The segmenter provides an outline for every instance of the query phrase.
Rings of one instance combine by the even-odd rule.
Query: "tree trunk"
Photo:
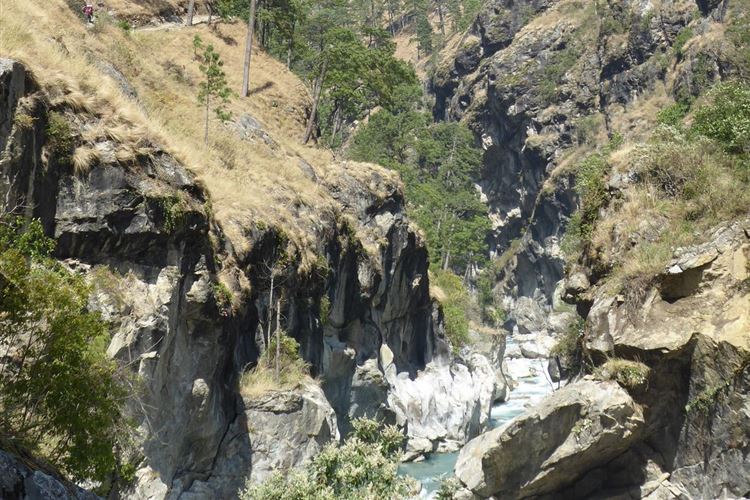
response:
[[[186,22],[186,26],[192,26],[195,4],[195,0],[189,0],[188,10],[187,15]]]
[[[204,139],[204,143],[207,147],[208,143],[208,139],[209,119],[209,109],[210,95],[208,94],[207,93],[206,97],[205,120]]]
[[[294,37],[296,26],[296,22],[293,22],[292,24],[287,51],[287,59],[286,63],[287,65],[287,69],[289,70],[291,69],[292,53],[293,53]]]
[[[445,37],[445,29],[443,12],[442,7],[442,1],[438,0],[437,5],[437,9],[439,18],[439,22],[442,35]]]
[[[206,5],[206,7],[208,11],[208,16],[207,25],[211,26],[210,25],[212,21],[213,12],[213,8],[211,2],[207,2]]]
[[[243,82],[241,92],[240,91],[241,97],[247,97],[249,93],[249,72],[252,52],[254,33],[256,8],[257,0],[251,0],[250,7],[250,16],[248,22],[248,26],[244,58],[243,71]]]
[[[313,94],[313,100],[312,107],[302,144],[307,144],[311,137],[316,117],[319,101],[326,72],[327,65],[327,61],[324,60],[320,73],[314,85]]]
[[[271,273],[271,279],[270,286],[268,307],[267,318],[267,329],[266,350],[270,349],[271,345],[271,330],[273,301],[274,281],[274,273],[272,268]]]
[[[276,384],[280,383],[280,338],[281,334],[280,321],[280,300],[277,300],[276,309],[276,349],[275,370],[275,374]]]

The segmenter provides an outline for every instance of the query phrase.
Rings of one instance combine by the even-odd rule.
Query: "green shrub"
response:
[[[355,500],[398,499],[407,498],[414,488],[413,480],[399,476],[397,470],[404,437],[395,426],[381,426],[372,420],[359,419],[352,421],[353,433],[342,445],[330,443],[304,467],[290,472],[278,471],[260,485],[247,484],[239,493],[240,500],[261,500],[274,499],[297,500],[331,500],[346,499]]]
[[[225,284],[221,282],[213,283],[212,289],[215,300],[220,309],[226,309],[231,308],[233,301],[233,295],[231,291]]]
[[[431,274],[431,281],[432,285],[440,289],[444,295],[440,300],[444,314],[446,335],[454,350],[457,351],[468,342],[469,336],[468,328],[469,324],[466,313],[470,305],[470,300],[468,292],[464,286],[461,278],[449,271],[438,270]]]
[[[0,316],[0,345],[15,347],[14,363],[0,364],[0,430],[11,439],[54,463],[76,480],[92,479],[101,480],[115,468],[114,446],[119,432],[124,428],[120,415],[120,404],[125,394],[122,384],[116,376],[116,365],[105,355],[110,335],[99,314],[87,311],[89,289],[81,276],[70,273],[49,257],[55,243],[44,236],[41,224],[37,221],[26,221],[5,215],[0,220]]]
[[[687,103],[675,103],[659,111],[657,115],[657,123],[664,125],[675,127],[681,126],[683,120],[691,108]]]
[[[750,154],[750,85],[743,82],[730,82],[717,85],[709,94],[709,104],[702,106],[696,111],[693,127],[695,131],[702,135],[716,140],[722,144],[728,152],[736,154]]]
[[[585,323],[583,318],[577,317],[577,320],[572,322],[562,336],[557,341],[550,351],[550,357],[559,360],[561,365],[566,369],[573,372],[579,371],[581,367],[582,351],[582,341]]]
[[[48,122],[46,130],[47,147],[51,155],[56,158],[59,164],[64,165],[70,164],[74,147],[74,136],[70,124],[63,114],[54,111],[49,113]]]
[[[309,365],[300,357],[300,347],[297,341],[282,331],[274,333],[270,340],[270,344],[261,355],[255,367],[247,369],[242,375],[240,381],[240,392],[243,397],[252,398],[273,390],[285,390],[297,388],[309,373]],[[276,377],[276,344],[278,338],[279,344],[279,373]]]
[[[602,365],[595,370],[594,375],[603,380],[611,380],[615,381],[626,389],[635,389],[643,386],[647,381],[650,374],[650,370],[648,366],[641,362],[615,358],[608,360]]]
[[[694,34],[692,28],[688,27],[684,27],[679,33],[675,39],[673,45],[673,49],[677,57],[681,59],[684,55],[684,47],[688,40],[692,38]]]
[[[436,498],[439,500],[453,500],[456,494],[461,487],[460,481],[455,477],[450,477],[445,479],[440,483],[440,487],[436,494]]]

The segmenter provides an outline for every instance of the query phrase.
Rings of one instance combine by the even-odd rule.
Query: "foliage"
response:
[[[5,215],[0,221],[0,345],[4,346],[6,362],[0,366],[0,428],[2,432],[58,465],[75,479],[101,479],[116,467],[113,449],[120,421],[120,400],[124,394],[123,386],[116,379],[115,365],[107,357],[105,351],[109,338],[107,329],[99,315],[86,310],[89,290],[81,277],[70,273],[49,257],[55,243],[44,236],[41,224],[37,221],[27,221]]]
[[[239,494],[240,500],[264,500],[274,498],[282,498],[290,500],[331,500],[344,498],[354,500],[398,499],[407,497],[412,485],[410,479],[398,476],[397,468],[404,437],[395,426],[380,426],[375,420],[357,419],[352,422],[353,434],[342,444],[330,443],[303,468],[289,472],[278,471],[260,485],[247,484]]]
[[[205,106],[205,128],[204,141],[208,145],[208,123],[209,111],[212,99],[217,99],[218,103],[214,107],[214,111],[218,119],[225,121],[231,119],[231,113],[226,111],[224,107],[231,99],[233,93],[227,84],[225,72],[222,70],[223,64],[219,54],[214,50],[213,45],[209,44],[204,47],[200,40],[197,36],[193,42],[194,50],[198,50],[203,49],[200,59],[199,69],[203,75],[204,80],[199,83],[199,92],[197,97],[199,104]]]
[[[438,288],[443,295],[440,299],[444,314],[446,335],[455,351],[467,343],[469,337],[468,328],[468,320],[466,316],[466,312],[470,305],[468,293],[460,278],[454,274],[448,271],[437,270],[432,273],[431,278],[431,285]]]
[[[483,263],[486,258],[486,239],[490,229],[486,206],[481,202],[473,184],[481,169],[481,152],[474,144],[473,136],[465,125],[458,123],[441,123],[428,126],[429,116],[408,108],[398,113],[381,111],[374,115],[368,124],[360,129],[353,139],[348,155],[355,160],[377,162],[399,171],[405,183],[409,214],[425,232],[433,265],[462,273],[473,263]]]
[[[460,481],[455,477],[449,477],[441,482],[440,487],[436,494],[436,498],[439,500],[453,500],[456,494],[461,487]]]
[[[687,42],[693,37],[694,33],[691,27],[685,27],[679,32],[674,41],[673,45],[673,49],[679,60],[684,57],[684,47]]]
[[[602,365],[595,370],[594,375],[603,380],[611,380],[615,381],[626,389],[635,389],[643,386],[648,380],[650,373],[650,368],[642,362],[615,358],[608,360]]]
[[[566,73],[575,65],[578,60],[580,53],[577,47],[570,45],[562,49],[551,53],[548,59],[542,68],[538,87],[540,95],[545,102],[549,103],[553,101],[557,94],[557,89]]]
[[[686,103],[675,103],[661,110],[657,114],[657,123],[664,125],[675,127],[679,127],[689,111],[691,107]]]
[[[330,298],[326,295],[322,295],[320,302],[320,316],[319,314],[321,324],[323,327],[327,326],[330,320],[330,313],[331,305]]]
[[[750,84],[738,82],[730,82],[717,85],[709,94],[710,104],[700,107],[695,114],[693,129],[702,135],[716,140],[723,145],[728,152],[738,154],[750,154]]]
[[[271,390],[286,389],[297,387],[309,373],[309,368],[306,362],[300,357],[300,346],[296,340],[282,331],[275,333],[271,340],[271,345],[267,346],[254,367],[248,369],[242,374],[240,382],[240,393],[246,397],[254,397]],[[279,364],[280,368],[279,379],[276,379],[274,370],[276,362],[276,343],[277,337],[280,343]]]
[[[233,300],[233,295],[229,288],[225,284],[221,282],[213,283],[212,289],[214,297],[219,308],[223,309],[227,309],[231,307]]]
[[[53,157],[56,157],[58,162],[63,165],[69,164],[72,158],[72,153],[74,146],[74,136],[70,124],[63,114],[55,111],[49,112],[48,123],[46,129],[47,147]]]
[[[584,332],[585,323],[583,318],[578,317],[577,320],[571,323],[566,331],[557,341],[550,351],[550,357],[558,359],[563,366],[573,371],[580,369],[582,360],[582,346],[581,344]]]

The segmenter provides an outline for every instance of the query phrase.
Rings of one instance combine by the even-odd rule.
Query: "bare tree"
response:
[[[315,81],[313,88],[313,100],[311,112],[308,121],[305,133],[302,143],[307,144],[311,137],[316,118],[317,111],[324,81],[326,75],[327,65],[327,60],[324,59],[321,67],[321,71]]]
[[[187,16],[186,21],[186,26],[192,26],[194,13],[195,4],[195,0],[189,0]]]
[[[250,14],[248,24],[247,36],[245,49],[243,71],[243,81],[242,88],[240,93],[241,97],[247,97],[249,93],[249,73],[252,51],[254,34],[257,0],[251,0],[250,7]]]

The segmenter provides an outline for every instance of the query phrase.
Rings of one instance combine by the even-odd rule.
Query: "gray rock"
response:
[[[48,470],[34,469],[29,465],[34,462],[27,457],[25,461],[0,449],[0,498],[10,500],[96,500],[101,498],[65,480],[60,476]]]
[[[558,491],[581,477],[596,464],[604,463],[627,450],[645,428],[642,410],[623,389],[613,382],[596,382],[585,380],[558,390],[529,412],[503,427],[488,432],[471,441],[461,450],[456,466],[456,476],[471,490],[482,497],[521,498]]]
[[[325,444],[339,439],[335,413],[326,399],[322,390],[313,382],[296,391],[272,392],[253,399],[245,399],[245,414],[247,419],[250,442],[253,451],[250,476],[252,482],[261,482],[275,471],[284,471],[303,464],[315,455]]]

